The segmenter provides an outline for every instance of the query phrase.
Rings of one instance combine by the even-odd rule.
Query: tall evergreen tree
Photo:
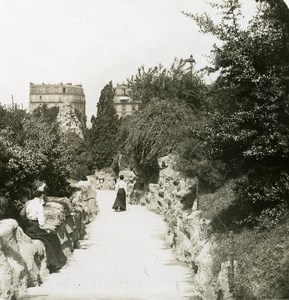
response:
[[[118,134],[120,121],[118,120],[118,116],[114,107],[113,102],[114,92],[112,82],[110,82],[102,89],[97,108],[97,116],[91,118],[92,126],[90,133],[90,142],[93,155],[94,166],[99,169],[110,166],[113,161],[113,156],[117,153],[118,147],[116,143],[117,138]]]

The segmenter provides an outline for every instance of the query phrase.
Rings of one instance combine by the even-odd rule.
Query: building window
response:
[[[39,99],[42,100],[42,96],[40,94]]]
[[[120,97],[120,101],[123,102],[128,102],[129,100],[129,98],[127,97],[122,97],[124,96]]]
[[[64,86],[63,88],[63,92],[65,95],[66,91],[66,88]]]
[[[130,89],[125,89],[125,95],[130,96]]]
[[[124,95],[124,90],[122,89],[115,89],[115,94],[118,95]]]
[[[122,105],[122,111],[125,111],[126,109],[126,105]]]

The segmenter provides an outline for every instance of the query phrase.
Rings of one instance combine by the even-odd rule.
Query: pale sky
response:
[[[5,104],[11,104],[12,93],[16,103],[23,103],[24,108],[28,108],[29,98],[29,83],[65,83],[82,84],[86,98],[86,112],[89,120],[92,114],[96,115],[96,106],[101,90],[111,79],[114,85],[124,82],[137,72],[138,67],[142,66],[149,67],[162,63],[165,67],[169,67],[175,58],[187,58],[192,54],[198,63],[197,67],[202,68],[206,63],[206,57],[211,49],[212,41],[209,36],[202,35],[193,21],[180,13],[182,11],[201,13],[210,10],[205,0],[0,0],[0,73],[0,103]],[[254,0],[243,0],[245,13],[252,13],[254,5]],[[285,0],[288,6],[289,0]]]

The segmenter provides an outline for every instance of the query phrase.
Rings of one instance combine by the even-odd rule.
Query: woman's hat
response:
[[[47,186],[44,182],[37,188],[37,191],[41,192],[45,192],[45,190]]]
[[[33,191],[34,189],[34,194],[40,195],[46,193],[46,192],[48,188],[46,184],[44,184],[46,183],[42,181],[38,181],[38,180],[34,182],[33,187],[34,185]]]

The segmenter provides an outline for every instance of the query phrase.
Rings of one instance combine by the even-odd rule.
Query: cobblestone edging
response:
[[[22,229],[14,219],[5,219],[0,222],[0,299],[5,300],[16,299],[25,293],[26,288],[39,285],[49,273],[46,264],[45,248],[41,241],[37,240],[32,240],[24,233]],[[88,178],[88,181],[82,181],[73,185],[75,191],[70,198],[62,198],[50,197],[45,208],[45,214],[48,226],[56,231],[60,239],[63,250],[67,257],[71,256],[74,248],[77,248],[79,240],[84,236],[86,226],[98,212],[98,206],[96,197],[95,180],[93,176]]]

